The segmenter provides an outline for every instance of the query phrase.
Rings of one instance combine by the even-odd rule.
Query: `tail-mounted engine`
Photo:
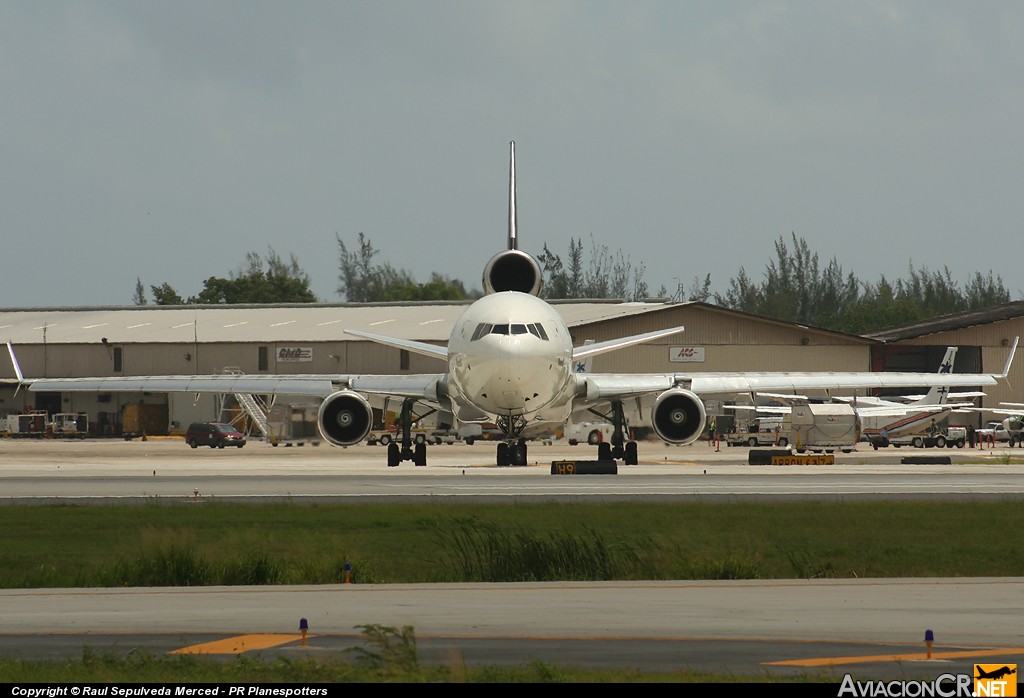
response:
[[[318,427],[323,437],[332,444],[340,446],[347,446],[359,443],[367,437],[372,425],[372,411],[369,404],[363,396],[348,389],[334,393],[326,398],[321,405],[318,412]]]
[[[514,249],[510,249],[498,253],[489,260],[483,272],[483,286],[485,293],[491,293],[503,291],[516,291],[533,295],[539,296],[543,282],[543,274],[538,262],[530,255],[522,251]]]
[[[652,425],[659,438],[669,443],[685,445],[693,442],[700,436],[704,428],[706,415],[703,403],[696,394],[681,388],[674,388],[664,392],[656,399],[652,412]]]

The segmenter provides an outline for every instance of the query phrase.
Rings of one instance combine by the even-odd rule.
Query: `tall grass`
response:
[[[600,532],[588,526],[582,534],[560,529],[537,534],[517,526],[509,529],[487,521],[457,522],[453,528],[438,529],[437,545],[442,552],[441,564],[450,577],[463,581],[509,582],[532,581],[569,581],[635,579],[650,576],[634,545],[620,540],[610,544]]]
[[[735,504],[341,505],[232,505],[213,503],[201,506],[0,506],[0,588],[102,586],[362,583],[561,580],[787,578],[925,576],[1024,576],[1024,558],[1017,554],[1015,531],[1024,528],[1024,502],[931,502]]]

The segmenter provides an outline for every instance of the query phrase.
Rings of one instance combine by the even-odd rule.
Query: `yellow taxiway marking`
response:
[[[303,636],[299,634],[247,634],[189,646],[173,650],[168,654],[239,654],[244,652],[270,648],[301,640]],[[307,634],[307,638],[313,636]]]
[[[941,652],[933,652],[930,656],[926,653],[897,654],[847,657],[815,658],[776,661],[763,663],[769,666],[790,666],[809,667],[830,666],[861,663],[895,661],[918,661],[941,660],[961,658],[1024,653],[1024,648],[988,648],[983,649]]]

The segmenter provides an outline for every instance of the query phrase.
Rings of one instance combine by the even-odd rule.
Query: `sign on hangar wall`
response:
[[[278,347],[277,352],[277,362],[312,362],[313,358],[313,347]]]
[[[671,362],[692,362],[703,363],[705,360],[705,347],[683,346],[676,346],[669,349]]]

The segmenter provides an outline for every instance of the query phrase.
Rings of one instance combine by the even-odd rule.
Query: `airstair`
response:
[[[266,439],[269,433],[268,428],[267,415],[269,408],[264,400],[256,395],[245,393],[235,393],[234,397],[244,414],[248,416],[248,423],[254,430],[259,430],[259,436]],[[227,367],[223,369],[223,373],[231,375],[240,375],[244,373],[237,367]],[[226,402],[221,404],[221,415],[230,410]],[[235,412],[234,418],[226,420],[233,423],[243,416]]]
[[[266,415],[266,411],[261,400],[252,394],[238,393],[234,395],[238,402],[250,419],[253,426],[259,430],[261,436],[265,438],[268,432],[268,428]]]

